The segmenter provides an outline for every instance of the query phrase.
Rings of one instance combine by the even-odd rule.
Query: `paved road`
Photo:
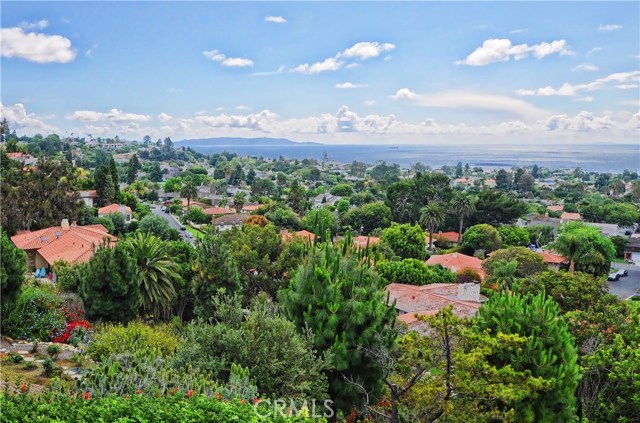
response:
[[[160,206],[156,205],[151,205],[151,210],[153,214],[159,216],[163,218],[168,222],[170,227],[175,229],[179,232],[182,239],[193,244],[195,241],[190,233],[186,231],[183,231],[180,229],[182,225],[172,214],[163,212]]]
[[[608,282],[610,292],[622,299],[625,299],[636,293],[640,293],[640,266],[618,263],[612,263],[612,267],[619,269],[628,269],[628,276],[622,277],[617,281],[612,281]]]

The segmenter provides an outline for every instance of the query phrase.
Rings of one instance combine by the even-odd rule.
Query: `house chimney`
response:
[[[119,208],[120,208],[120,212],[124,215],[126,216],[127,215],[126,210],[126,205],[120,205]]]
[[[61,226],[62,230],[67,231],[69,230],[69,222],[66,218],[61,221]]]
[[[463,283],[458,286],[458,292],[457,299],[464,301],[480,302],[480,283]]]

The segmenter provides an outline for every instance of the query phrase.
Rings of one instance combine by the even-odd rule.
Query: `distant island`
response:
[[[255,138],[227,137],[215,137],[217,138],[191,139],[176,141],[180,146],[191,147],[218,146],[251,147],[259,146],[272,147],[286,147],[294,145],[323,145],[315,142],[297,142],[282,138],[271,138],[267,137]]]

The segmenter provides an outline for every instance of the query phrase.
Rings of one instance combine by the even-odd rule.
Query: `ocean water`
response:
[[[407,168],[416,163],[422,163],[433,168],[449,165],[454,165],[459,161],[465,164],[487,168],[506,168],[536,165],[555,169],[580,167],[588,171],[620,173],[625,169],[638,172],[640,168],[640,143],[635,145],[624,144],[542,145],[511,146],[499,145],[396,145],[328,145],[304,144],[285,146],[271,146],[262,144],[253,146],[211,145],[191,147],[195,150],[207,154],[211,154],[225,150],[239,155],[262,156],[268,158],[277,158],[281,156],[298,159],[311,158],[321,160],[326,150],[330,161],[350,163],[354,160],[372,164],[382,160]]]

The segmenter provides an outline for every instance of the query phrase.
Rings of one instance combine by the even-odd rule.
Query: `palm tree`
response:
[[[178,278],[176,262],[169,255],[162,240],[151,233],[139,233],[125,241],[127,248],[136,261],[137,271],[141,289],[143,295],[142,308],[145,312],[152,312],[156,318],[161,315],[167,318],[171,308],[171,304],[177,295],[172,282]]]
[[[473,199],[470,195],[465,193],[461,193],[460,195],[456,196],[451,204],[451,210],[453,214],[459,217],[458,244],[461,245],[464,218],[465,218],[472,214],[476,210],[475,205]]]
[[[180,192],[181,196],[187,199],[187,211],[189,208],[191,199],[197,197],[198,192],[193,180],[189,179],[187,179],[184,183],[182,187]]]
[[[565,232],[559,236],[557,240],[553,244],[553,249],[567,258],[570,262],[569,270],[571,274],[575,272],[575,260],[581,255],[580,250],[584,240],[580,239],[581,238],[578,234],[571,232]]]
[[[444,210],[438,203],[433,202],[424,207],[420,209],[420,217],[419,222],[422,226],[426,227],[429,232],[429,249],[433,251],[433,235],[436,230],[438,226],[445,222],[446,214]]]
[[[502,260],[496,260],[492,266],[492,271],[491,280],[497,284],[501,291],[506,290],[513,290],[516,280],[515,274],[516,274],[518,262],[515,260],[510,261]]]

